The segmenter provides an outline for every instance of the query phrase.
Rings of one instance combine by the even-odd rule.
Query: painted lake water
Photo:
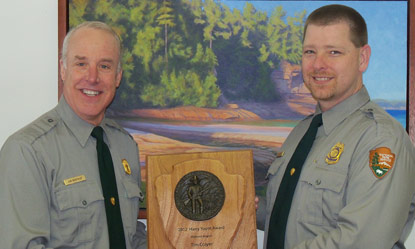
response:
[[[389,114],[399,121],[404,128],[406,128],[406,110],[386,110]]]

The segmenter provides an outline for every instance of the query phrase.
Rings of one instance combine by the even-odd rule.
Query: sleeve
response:
[[[390,249],[402,242],[401,236],[407,228],[406,224],[412,224],[413,214],[410,209],[413,203],[415,184],[415,168],[414,149],[408,138],[398,139],[399,135],[376,137],[366,136],[361,139],[366,143],[360,143],[355,150],[355,155],[350,163],[351,170],[349,174],[345,198],[345,206],[341,209],[335,228],[325,233],[318,234],[315,238],[301,242],[293,248],[298,249],[341,248]],[[389,148],[396,158],[393,165],[386,174],[381,177],[375,175],[370,166],[370,152],[379,148]]]
[[[265,227],[266,211],[266,199],[263,197],[259,197],[258,208],[256,212],[257,220],[257,229],[262,230],[264,231]]]
[[[50,236],[49,197],[46,181],[41,169],[36,153],[31,146],[24,142],[8,139],[0,152],[0,201],[1,205],[0,220],[0,248],[8,249],[13,248],[24,248],[37,249],[46,248],[45,245]]]
[[[142,222],[138,221],[137,222],[136,232],[133,238],[133,244],[132,248],[137,249],[147,249],[147,237],[146,239],[147,234],[146,233],[145,226]]]
[[[137,249],[147,249],[147,238],[146,225],[141,222],[137,220],[136,229],[136,231],[133,237],[132,242],[132,248]],[[141,169],[140,167],[138,155],[139,155],[138,145],[134,142],[136,150],[135,155],[137,157],[138,173],[138,182],[140,183],[139,187],[140,189],[142,185],[141,178]],[[140,202],[144,201],[144,196],[140,196]],[[137,215],[138,217],[139,209],[140,211],[139,206],[138,209]]]

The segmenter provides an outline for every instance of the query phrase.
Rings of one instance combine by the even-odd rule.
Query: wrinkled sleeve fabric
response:
[[[415,170],[414,149],[409,140],[402,135],[396,134],[382,134],[378,131],[365,134],[355,151],[350,165],[351,169],[348,176],[347,189],[344,199],[346,205],[341,209],[335,228],[326,233],[318,234],[315,238],[304,241],[294,247],[294,249],[315,249],[332,248],[353,249],[357,248],[374,249],[392,249],[405,248],[402,241],[406,240],[413,222],[415,180]],[[391,170],[381,178],[377,178],[369,168],[369,152],[380,147],[390,148],[395,155],[395,162]]]
[[[43,245],[50,239],[50,218],[48,213],[50,198],[48,191],[47,183],[41,163],[30,143],[23,140],[12,137],[6,141],[0,153],[0,200],[1,204],[0,221],[0,248],[4,249],[17,248],[27,248],[34,249],[47,248]]]
[[[137,249],[147,249],[147,240],[146,236],[147,236],[145,228],[145,226],[142,222],[138,221],[137,222],[137,227],[136,232],[133,238],[132,247],[132,248]]]
[[[136,229],[136,231],[132,239],[132,248],[137,249],[147,249],[147,237],[146,226],[141,222],[137,220]],[[138,177],[139,187],[141,190],[141,169],[139,163],[137,163],[138,169]],[[135,155],[137,158],[137,162],[139,162],[139,157],[138,159],[139,151],[137,144],[134,146],[136,147],[136,151]],[[140,202],[144,200],[144,196],[142,194],[140,197]],[[138,216],[139,210],[139,205],[137,214]]]
[[[258,208],[256,212],[257,219],[256,221],[257,225],[257,229],[264,231],[265,227],[266,217],[266,199],[263,197],[259,197]]]

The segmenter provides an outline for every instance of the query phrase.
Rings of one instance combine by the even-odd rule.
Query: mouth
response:
[[[81,92],[90,97],[94,97],[100,94],[102,92],[92,90],[82,89]]]
[[[322,77],[314,76],[312,77],[315,81],[319,82],[320,81],[321,82],[328,81],[332,79],[332,77]]]

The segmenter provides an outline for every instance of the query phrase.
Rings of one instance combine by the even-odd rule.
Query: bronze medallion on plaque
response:
[[[216,216],[223,206],[225,199],[225,192],[222,182],[213,174],[206,171],[194,171],[187,174],[180,179],[175,189],[174,196],[176,207],[183,216],[191,220],[200,221],[208,220]]]

